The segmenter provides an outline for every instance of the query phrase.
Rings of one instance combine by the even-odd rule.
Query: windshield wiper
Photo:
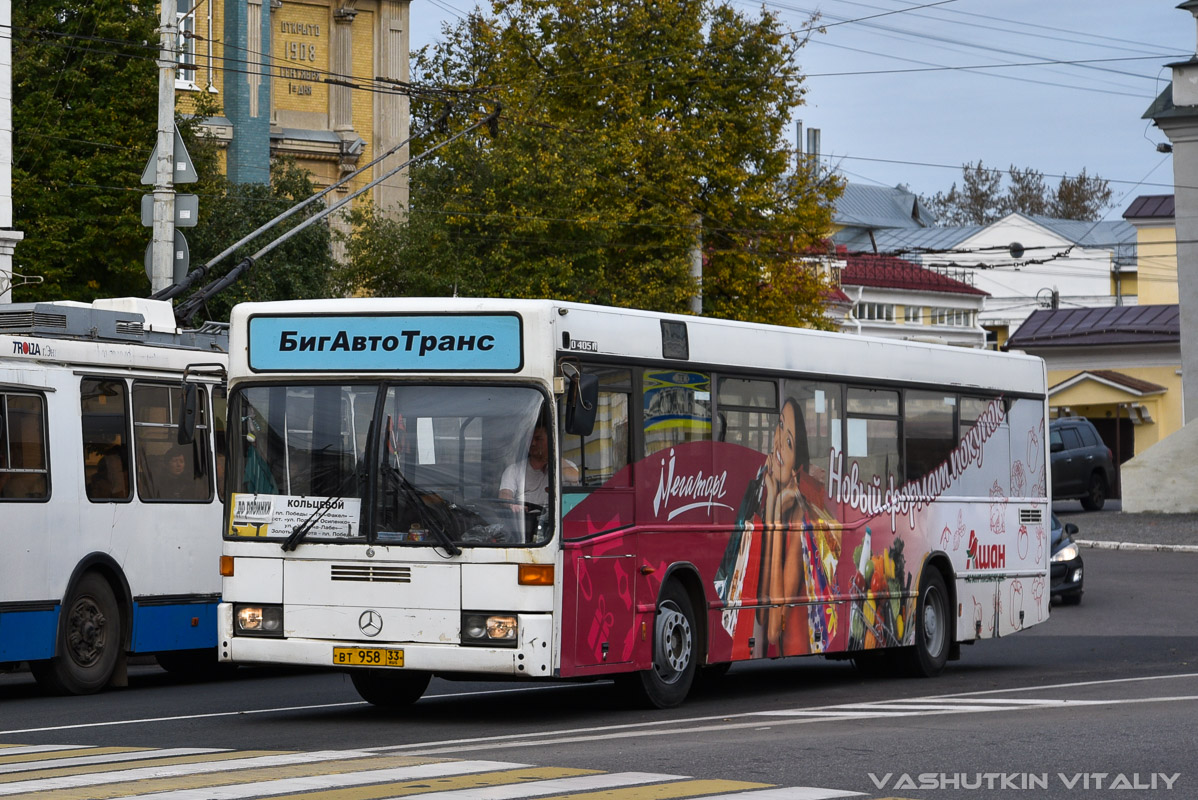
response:
[[[327,498],[299,525],[295,528],[282,544],[282,551],[294,551],[299,543],[325,515],[331,508],[345,497],[344,493],[335,497]]]
[[[399,487],[405,492],[410,502],[414,502],[416,512],[420,519],[421,524],[436,537],[441,546],[452,556],[461,555],[463,551],[457,546],[449,535],[440,525],[434,524],[430,517],[432,510],[423,498],[418,490],[397,468],[387,465],[383,468],[389,471],[396,480]]]

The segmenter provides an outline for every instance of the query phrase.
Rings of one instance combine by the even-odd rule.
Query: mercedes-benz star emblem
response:
[[[383,625],[383,620],[380,614],[373,610],[367,610],[362,613],[359,618],[359,627],[363,634],[369,637],[377,636],[381,632]]]

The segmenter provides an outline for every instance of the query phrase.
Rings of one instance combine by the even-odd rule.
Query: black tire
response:
[[[382,670],[365,669],[350,671],[352,683],[363,700],[381,708],[394,709],[405,708],[412,705],[421,698],[431,680],[431,673],[413,670]]]
[[[920,579],[915,621],[915,645],[907,651],[907,665],[909,674],[916,677],[935,677],[943,671],[951,648],[952,640],[948,610],[948,596],[944,581],[938,570],[926,566]]]
[[[119,605],[109,583],[95,572],[85,574],[71,590],[63,607],[57,642],[57,655],[51,660],[31,663],[31,672],[44,690],[51,693],[78,695],[94,693],[104,688],[112,678],[122,646],[122,623]]]
[[[1083,508],[1090,511],[1096,511],[1100,510],[1104,507],[1107,494],[1107,487],[1105,479],[1100,472],[1096,472],[1091,475],[1087,489],[1087,493],[1079,499]]]
[[[677,581],[671,581],[664,586],[659,599],[654,628],[652,668],[636,674],[632,686],[637,689],[638,698],[644,705],[663,709],[677,706],[685,700],[694,682],[699,658],[696,647],[698,638],[693,609],[689,596]]]

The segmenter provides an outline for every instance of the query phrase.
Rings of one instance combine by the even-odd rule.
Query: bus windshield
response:
[[[313,383],[243,387],[231,401],[230,428],[237,446],[231,454],[236,500],[231,509],[229,537],[273,537],[314,542],[368,542],[388,545],[441,547],[452,553],[461,547],[485,545],[543,545],[553,535],[549,502],[554,479],[544,397],[535,389],[515,386],[371,384],[338,385]]]

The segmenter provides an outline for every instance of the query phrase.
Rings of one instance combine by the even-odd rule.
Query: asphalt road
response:
[[[1108,790],[1119,776],[1141,796],[1198,798],[1198,770],[1192,766],[1193,717],[1198,709],[1198,632],[1192,622],[1192,589],[1198,554],[1087,550],[1087,594],[1079,607],[1053,606],[1049,621],[1012,637],[968,647],[938,680],[866,679],[845,663],[809,658],[738,666],[677,709],[651,712],[622,707],[609,682],[559,685],[434,683],[428,696],[406,713],[387,713],[362,704],[344,675],[245,669],[237,679],[184,684],[151,666],[134,667],[129,689],[80,698],[42,698],[26,674],[0,676],[0,796],[21,796],[24,789],[39,788],[38,800],[139,795],[161,784],[119,783],[100,791],[87,788],[114,766],[76,764],[56,751],[63,784],[31,784],[32,766],[13,746],[72,746],[153,750],[78,758],[151,758],[166,748],[233,748],[232,758],[246,751],[268,751],[299,762],[286,768],[318,773],[329,783],[321,799],[395,796],[417,790],[382,784],[366,794],[352,794],[352,779],[334,774],[349,750],[377,764],[436,761],[436,769],[545,770],[610,791],[603,798],[718,797],[769,800],[847,796],[925,798],[987,797],[1127,797],[1127,789]],[[173,782],[165,799],[262,796],[262,792],[241,786],[183,789]],[[583,783],[546,784],[550,796],[601,796],[566,790]],[[251,772],[223,773],[223,780],[245,780]],[[475,787],[461,798],[494,797]],[[632,788],[612,789],[605,782],[634,781]],[[421,790],[451,785],[445,776]]]

